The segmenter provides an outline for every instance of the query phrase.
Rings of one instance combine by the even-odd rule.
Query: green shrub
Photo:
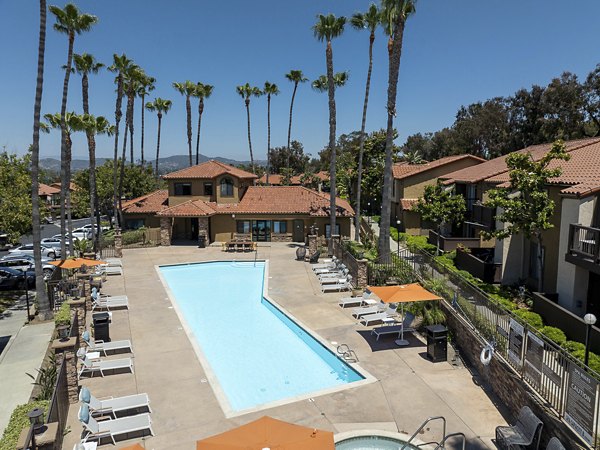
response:
[[[573,341],[567,341],[563,346],[573,357],[577,359],[581,362],[583,362],[585,358],[585,345],[581,343]],[[590,368],[600,374],[600,356],[590,351],[588,365]]]
[[[14,450],[21,432],[21,431],[29,426],[29,419],[27,415],[28,412],[35,408],[41,408],[46,412],[48,408],[48,401],[45,400],[41,401],[36,401],[17,406],[12,413],[8,424],[4,432],[0,441],[0,450]]]
[[[71,321],[71,315],[70,308],[69,304],[65,302],[60,307],[54,318],[55,320],[55,326],[70,325]]]
[[[145,228],[141,228],[136,230],[127,231],[122,234],[122,245],[130,245],[136,243],[143,242],[145,239]]]
[[[543,321],[540,315],[525,309],[519,309],[514,311],[515,315],[520,318],[532,327],[536,329],[540,329],[544,326]]]
[[[571,341],[569,340],[562,346],[570,353],[575,353],[580,351],[583,352],[585,351],[585,345],[581,343],[575,341]]]
[[[438,301],[427,301],[423,302],[414,302],[406,309],[416,316],[422,318],[421,326],[427,326],[437,324],[446,324],[446,315],[440,307]]]
[[[436,245],[432,245],[427,242],[427,236],[415,236],[404,233],[399,233],[399,237],[401,241],[405,242],[407,246],[412,252],[425,251],[429,253],[435,253],[436,249]]]
[[[371,215],[371,220],[374,222],[379,224],[380,222],[380,216],[378,215],[373,215],[372,217]]]
[[[555,327],[549,326],[545,326],[540,330],[542,334],[555,343],[560,346],[562,346],[566,343],[567,339],[565,333],[560,329]]]

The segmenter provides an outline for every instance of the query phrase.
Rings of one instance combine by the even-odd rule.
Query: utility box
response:
[[[96,313],[92,315],[93,324],[94,328],[94,340],[100,340],[106,342],[110,341],[109,327],[110,321],[110,315],[106,311],[101,313]]]
[[[428,359],[435,363],[436,362],[442,362],[447,361],[447,327],[438,324],[425,327],[427,339],[427,355]]]

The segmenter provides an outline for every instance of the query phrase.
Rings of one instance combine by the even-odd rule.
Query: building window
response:
[[[220,183],[221,195],[223,197],[231,197],[234,195],[233,190],[233,183],[231,179],[229,178],[223,178]]]
[[[126,222],[126,228],[135,230],[144,227],[144,219],[128,219]]]
[[[273,233],[280,234],[287,233],[287,222],[285,221],[273,221]]]
[[[330,224],[326,224],[325,229],[325,236],[326,238],[330,238],[331,236],[331,226]],[[340,235],[340,227],[339,223],[336,223],[336,229],[335,227],[336,233],[334,234],[339,235]]]
[[[251,221],[247,220],[243,220],[241,221],[237,221],[236,228],[238,234],[250,234],[251,232]]]
[[[211,182],[205,182],[204,185],[204,195],[207,196],[212,196],[213,194],[213,183]]]
[[[191,183],[175,183],[174,186],[175,195],[178,196],[191,196],[192,194],[191,187]]]

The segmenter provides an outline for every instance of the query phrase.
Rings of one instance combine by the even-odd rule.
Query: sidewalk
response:
[[[8,424],[12,412],[16,406],[28,402],[33,388],[31,379],[25,373],[37,374],[36,369],[40,368],[48,347],[54,327],[53,321],[31,325],[24,325],[26,321],[25,301],[22,299],[0,316],[0,337],[10,336],[10,340],[0,356],[0,403],[0,436]]]

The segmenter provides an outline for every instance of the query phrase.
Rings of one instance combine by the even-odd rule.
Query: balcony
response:
[[[493,208],[487,207],[480,204],[475,204],[472,206],[472,210],[469,223],[477,226],[485,230],[490,231],[495,229],[495,219],[494,221],[495,212]]]
[[[496,283],[500,283],[501,279],[501,270],[502,264],[494,262],[494,249],[482,249],[474,248],[467,251],[462,250],[457,248],[455,263],[457,268],[462,270],[466,270],[474,276],[489,284]]]
[[[567,254],[565,256],[565,260],[569,262],[577,265],[596,273],[600,273],[600,229],[584,226],[577,224],[570,224],[569,231],[569,237]]]
[[[455,250],[460,243],[463,247],[471,248],[479,248],[481,244],[480,243],[480,239],[477,237],[469,238],[471,237],[451,237],[440,235],[439,242],[440,249],[445,252],[449,252]],[[434,231],[430,229],[428,239],[428,243],[433,245],[437,245],[437,238],[438,234]]]

